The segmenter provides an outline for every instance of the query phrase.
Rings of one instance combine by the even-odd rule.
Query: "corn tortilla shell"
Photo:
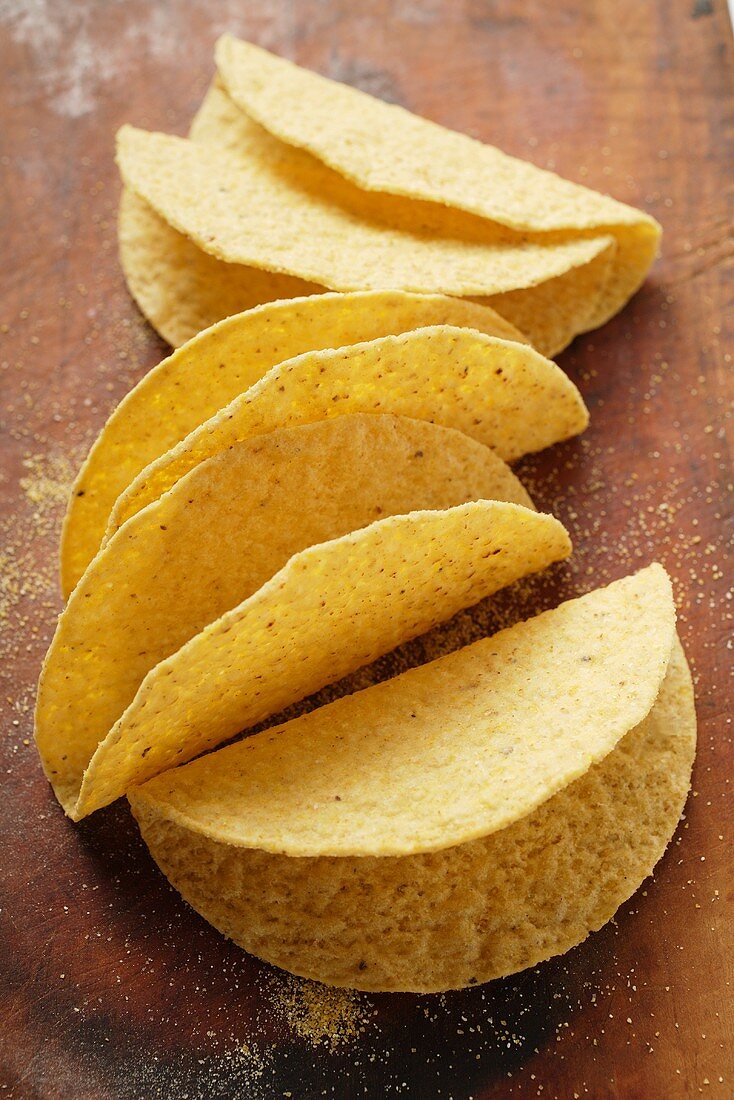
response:
[[[347,345],[427,325],[448,324],[470,327],[488,334],[522,342],[522,335],[493,311],[470,302],[441,296],[423,296],[394,291],[322,295],[273,303],[231,318],[200,335],[149,372],[115,409],[93,446],[72,488],[61,544],[61,580],[66,599],[101,545],[110,514],[117,498],[149,463],[153,462],[263,376],[273,365],[309,350]]]
[[[460,133],[452,131],[399,107],[300,67],[257,46],[226,34],[220,38],[214,51],[218,74],[225,91],[244,113],[278,139],[310,153],[362,189],[444,204],[514,228],[540,231],[593,229],[601,225],[655,224],[652,218],[611,198],[571,182]]]
[[[261,128],[240,156],[225,149],[159,133],[151,133],[125,125],[118,133],[117,160],[124,182],[175,229],[190,238],[200,249],[225,262],[256,267],[301,278],[337,290],[401,288],[414,291],[462,296],[489,295],[537,285],[590,261],[610,246],[609,233],[587,238],[544,237],[541,243],[450,209],[363,193],[334,174],[330,186],[325,186],[322,165],[268,137],[276,150],[260,150],[264,134]],[[296,167],[282,161],[297,156],[304,161]]]
[[[128,794],[151,854],[173,884],[199,913],[247,950],[294,973],[331,984],[367,990],[439,991],[474,984],[513,973],[570,949],[608,921],[651,872],[673,834],[689,788],[696,733],[692,684],[680,643],[674,638],[668,670],[652,709],[645,718],[575,780],[510,825],[488,835],[440,850],[399,856],[293,857],[235,845],[216,838],[198,806],[188,820],[176,810],[161,780],[172,790],[194,765],[173,772]],[[609,682],[599,702],[600,713],[616,686]]]
[[[472,330],[440,325],[338,349],[306,353],[273,368],[255,385],[190,434],[186,439],[144,469],[118,498],[107,525],[108,536],[143,507],[160,496],[200,462],[239,441],[283,427],[358,412],[386,412],[423,419],[455,428],[493,448],[506,462],[577,434],[585,428],[589,417],[578,390],[558,367],[527,346],[487,336]]]
[[[36,739],[47,774],[68,814],[77,818],[122,794],[130,784],[193,755],[356,668],[514,580],[570,553],[569,538],[560,523],[517,504],[488,502],[450,507],[484,490],[527,500],[524,490],[497,457],[458,434],[421,423],[366,417],[325,422],[247,443],[199,467],[170,492],[123,527],[91,564],[62,614],[42,672],[36,708]],[[450,506],[379,521],[390,509],[406,510],[416,504]]]
[[[541,233],[564,231],[613,233],[618,243],[617,261],[591,324],[599,324],[618,311],[639,286],[655,256],[661,227],[647,214],[508,155],[495,148],[445,128],[364,93],[301,68],[254,45],[225,34],[216,45],[218,74],[229,95],[246,114],[282,141],[309,152],[363,190],[442,204],[517,230]]]

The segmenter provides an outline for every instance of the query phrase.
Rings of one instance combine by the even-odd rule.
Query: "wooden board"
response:
[[[723,423],[732,395],[732,164],[734,109],[732,41],[724,0],[568,2],[464,0],[189,2],[75,0],[49,5],[20,1],[1,5],[0,62],[9,89],[0,118],[2,230],[0,568],[3,801],[0,805],[0,1085],[17,1098],[100,1100],[147,1097],[521,1097],[668,1098],[734,1095],[731,740],[726,694],[731,662],[731,476]],[[66,821],[47,788],[31,741],[33,688],[58,608],[55,561],[62,496],[76,462],[112,407],[165,350],[128,299],[116,255],[115,215],[119,186],[112,158],[114,132],[122,122],[183,133],[212,73],[212,42],[225,29],[650,210],[665,225],[664,253],[646,287],[619,318],[574,345],[560,361],[582,387],[593,416],[586,437],[522,464],[539,505],[554,510],[575,534],[576,557],[527,597],[505,600],[506,615],[529,613],[660,558],[675,577],[684,642],[696,673],[701,736],[694,791],[674,844],[654,875],[608,927],[565,957],[514,978],[443,997],[329,995],[260,964],[228,944],[181,903],[150,862],[122,803],[77,826]]]

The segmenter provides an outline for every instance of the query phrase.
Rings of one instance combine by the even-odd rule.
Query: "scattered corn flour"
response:
[[[57,538],[71,485],[82,456],[82,449],[72,448],[69,453],[53,450],[29,454],[22,461],[22,472],[18,483],[19,495],[16,511],[0,519],[0,662],[21,656],[22,648],[18,641],[26,634],[36,638],[45,618],[51,623],[59,609],[56,561],[48,548]],[[27,688],[23,687],[13,700],[15,709],[24,714],[31,705],[37,671],[33,668]],[[17,671],[16,665],[7,671]]]
[[[325,1046],[332,1050],[342,1046],[353,1044],[367,1029],[372,1012],[368,998],[354,991],[327,987],[319,983],[276,972],[266,971],[261,985],[274,1011],[296,1036],[315,1046]]]

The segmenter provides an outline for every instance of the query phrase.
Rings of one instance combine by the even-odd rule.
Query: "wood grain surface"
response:
[[[362,0],[158,0],[5,0],[0,6],[2,229],[0,504],[0,652],[3,794],[0,806],[0,1083],[6,1095],[46,1100],[158,1097],[422,1097],[665,1098],[734,1096],[733,1001],[731,654],[732,648],[731,476],[724,425],[732,398],[734,103],[731,33],[724,0],[506,0]],[[166,351],[128,298],[117,260],[115,218],[119,187],[112,157],[115,130],[123,121],[183,134],[212,74],[212,43],[225,29],[651,211],[664,225],[663,254],[646,286],[619,318],[574,344],[560,361],[581,387],[593,415],[587,436],[520,465],[539,506],[556,512],[575,535],[576,556],[530,592],[505,598],[503,615],[527,614],[660,559],[675,579],[682,637],[695,672],[701,735],[693,791],[675,841],[651,878],[606,929],[566,956],[507,980],[443,997],[325,995],[242,954],[191,912],[157,873],[122,802],[75,827],[64,818],[42,775],[31,738],[34,686],[59,606],[55,560],[64,492],[79,458],[116,402]],[[495,620],[482,608],[472,621],[479,633]]]

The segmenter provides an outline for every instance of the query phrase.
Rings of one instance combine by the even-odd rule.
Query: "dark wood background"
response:
[[[731,32],[724,0],[513,0],[213,1],[10,0],[0,5],[0,63],[5,90],[0,121],[1,235],[0,707],[3,790],[0,805],[0,1086],[18,1098],[65,1098],[338,1096],[668,1098],[734,1095],[731,742],[728,692],[732,646],[731,479],[724,425],[732,394],[734,103]],[[701,744],[685,820],[658,871],[609,926],[569,955],[514,978],[444,997],[376,996],[335,1003],[342,1016],[363,1022],[361,1036],[317,1045],[284,1006],[284,978],[226,943],[182,904],[152,866],[122,803],[77,826],[65,820],[44,781],[31,739],[34,684],[57,610],[55,558],[63,492],[73,467],[117,400],[166,350],[128,299],[116,255],[115,215],[119,186],[112,158],[114,132],[122,122],[183,133],[212,73],[212,43],[225,29],[650,210],[665,226],[663,254],[645,288],[620,316],[560,357],[591,405],[592,425],[585,438],[523,463],[521,468],[540,506],[554,510],[576,536],[576,558],[535,591],[533,610],[597,586],[658,557],[674,575],[681,613],[681,633],[696,675]]]

